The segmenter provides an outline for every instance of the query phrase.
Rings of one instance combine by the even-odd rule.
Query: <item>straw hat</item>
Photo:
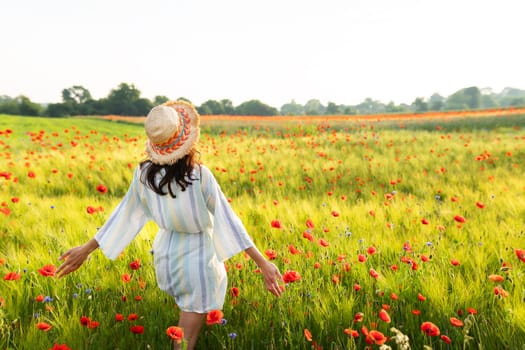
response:
[[[167,164],[173,164],[178,160],[187,155],[197,142],[200,134],[199,121],[199,114],[191,104],[183,101],[170,101],[155,107],[148,113],[145,123],[145,129],[148,139],[146,143],[146,152],[150,160],[154,163],[162,165]]]

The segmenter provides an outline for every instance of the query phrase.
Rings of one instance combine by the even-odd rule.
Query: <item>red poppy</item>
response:
[[[353,322],[357,323],[362,321],[364,317],[364,314],[362,312],[358,312],[354,315],[353,320]]]
[[[451,263],[453,266],[457,266],[461,264],[460,263],[457,259],[453,259],[452,258]]]
[[[319,245],[323,247],[328,247],[329,245],[328,241],[324,240],[326,239],[320,238],[319,241]]]
[[[232,287],[230,290],[230,295],[234,297],[238,297],[239,295],[239,289],[236,287]]]
[[[379,275],[372,267],[369,271],[370,276],[376,279],[380,276]]]
[[[374,255],[376,252],[376,248],[374,246],[370,246],[367,250],[367,253],[370,255]]]
[[[178,343],[180,343],[182,340],[184,336],[184,333],[182,328],[175,326],[171,326],[166,329],[166,333],[170,338]]]
[[[316,262],[315,261],[314,266],[315,269],[319,269],[321,266],[322,265],[318,262]]]
[[[271,249],[267,249],[265,252],[265,254],[268,258],[269,260],[273,260],[277,258],[277,253],[276,251]]]
[[[438,327],[434,324],[431,322],[426,321],[428,322],[423,322],[421,326],[421,330],[427,335],[432,336],[438,336],[440,335],[440,331]]]
[[[282,227],[282,223],[278,220],[272,220],[271,223],[271,227],[274,228],[281,229]]]
[[[296,271],[290,270],[292,271],[286,271],[283,276],[283,281],[286,283],[291,283],[297,281],[301,279],[301,275]]]
[[[108,190],[107,187],[102,184],[99,184],[96,188],[96,189],[99,193],[103,194],[107,193]]]
[[[126,274],[123,274],[121,278],[124,283],[127,283],[131,281],[131,276],[129,274],[125,273]]]
[[[48,350],[73,350],[70,348],[65,344],[59,344],[55,343],[53,347]]]
[[[133,321],[138,319],[138,314],[134,313],[128,315],[128,319],[129,321]]]
[[[441,335],[441,340],[448,344],[451,344],[452,341],[451,340],[448,336],[444,335]]]
[[[130,327],[130,331],[135,334],[143,334],[144,332],[144,326],[140,325],[135,325]]]
[[[428,262],[430,259],[425,255],[421,255],[421,260],[424,262]]]
[[[302,251],[298,249],[293,245],[289,245],[288,247],[289,251],[292,255],[299,254],[303,253],[302,252]]]
[[[466,221],[466,220],[463,216],[457,215],[455,215],[454,218],[455,221],[459,223],[465,223]]]
[[[91,321],[90,320],[87,316],[81,316],[80,321],[81,325],[84,326],[88,326]]]
[[[206,323],[207,325],[220,324],[222,321],[224,315],[222,311],[220,310],[213,310],[209,312],[206,317]]]
[[[41,294],[39,295],[35,298],[36,303],[37,302],[42,302],[45,298],[45,296]]]
[[[379,313],[379,317],[382,321],[386,323],[390,323],[391,321],[391,319],[389,315],[385,309],[381,309]]]
[[[392,292],[390,296],[392,300],[398,300],[398,298],[399,298],[397,294],[393,293]]]
[[[360,285],[356,283],[356,284],[353,285],[353,287],[354,291],[358,291],[361,290],[361,286]]]
[[[304,335],[307,341],[311,342],[312,340],[312,336],[311,332],[307,329],[305,327],[304,331]]]
[[[465,324],[462,321],[454,317],[451,317],[450,319],[450,323],[454,326],[457,327],[461,327]]]
[[[88,324],[87,327],[87,328],[94,329],[99,327],[100,323],[101,322],[91,320]]]
[[[426,299],[427,298],[420,293],[419,292],[417,297],[419,301],[425,301]]]
[[[118,323],[119,322],[124,320],[124,316],[122,314],[118,313],[115,315],[115,319]]]
[[[311,241],[314,241],[314,238],[312,234],[306,231],[304,232],[303,233],[303,238],[305,238]]]
[[[485,206],[486,205],[482,202],[478,201],[477,203],[476,201],[476,206],[481,209],[483,209]]]
[[[306,222],[306,227],[310,229],[313,229],[314,228],[314,224],[312,220],[311,219],[307,219]]]
[[[349,336],[351,336],[355,338],[359,337],[359,332],[356,330],[351,329],[347,328],[345,330],[344,328],[344,333]]]
[[[422,224],[424,225],[428,225],[429,223],[430,222],[426,219],[424,217],[421,221]]]
[[[500,283],[504,281],[504,277],[500,275],[494,274],[492,274],[488,276],[488,279],[493,282]]]
[[[340,214],[338,214],[340,213],[334,210],[331,212],[331,215],[334,217],[339,217]]]
[[[133,261],[129,264],[130,269],[134,270],[138,270],[141,267],[140,260],[137,259]]]
[[[15,272],[9,272],[4,276],[4,280],[9,281],[19,280],[21,277],[21,275]]]
[[[367,336],[367,339],[371,339],[376,345],[383,345],[388,339],[388,338],[384,336],[384,334],[379,331],[375,330],[370,330]]]
[[[37,271],[43,276],[49,277],[55,275],[56,268],[54,265],[48,264],[50,265],[46,265]]]
[[[414,315],[419,316],[421,313],[421,311],[417,309],[414,309],[410,312]]]
[[[49,331],[52,327],[52,326],[45,322],[41,322],[36,325],[38,329],[39,329],[45,332]]]
[[[92,214],[96,213],[97,209],[91,206],[88,206],[86,209],[86,210],[88,214]]]
[[[498,286],[494,288],[494,294],[502,297],[506,297],[508,296],[508,292],[502,288]]]
[[[360,262],[364,262],[368,259],[367,258],[364,254],[359,254],[358,257],[358,261]]]
[[[519,260],[522,260],[520,261],[525,262],[525,250],[521,249],[515,249],[515,252]]]
[[[477,310],[469,307],[470,308],[467,308],[468,313],[471,314],[477,314]]]

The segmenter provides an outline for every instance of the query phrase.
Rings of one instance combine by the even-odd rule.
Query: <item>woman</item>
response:
[[[146,151],[148,158],[135,169],[133,179],[126,195],[94,237],[83,245],[70,249],[59,258],[65,262],[57,269],[57,276],[62,277],[78,269],[90,254],[99,247],[109,259],[115,259],[135,237],[149,219],[155,221],[159,228],[153,244],[154,265],[158,284],[160,288],[173,296],[180,309],[179,327],[183,328],[187,349],[193,349],[207,312],[222,308],[227,290],[227,277],[223,261],[244,250],[254,261],[263,273],[266,288],[277,297],[282,293],[279,284],[282,277],[277,267],[265,259],[251,240],[245,228],[230,206],[210,170],[203,165],[197,163],[195,146],[199,137],[199,115],[191,104],[181,101],[175,101],[154,107],[146,117],[145,128],[147,136]]]

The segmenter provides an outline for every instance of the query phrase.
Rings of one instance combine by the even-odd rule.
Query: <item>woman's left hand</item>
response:
[[[267,290],[273,294],[278,297],[282,294],[281,285],[280,287],[279,282],[283,280],[283,278],[279,270],[276,265],[268,261],[264,261],[266,262],[260,266],[262,272],[264,276],[264,280]]]

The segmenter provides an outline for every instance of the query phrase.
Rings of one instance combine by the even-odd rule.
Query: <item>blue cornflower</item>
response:
[[[237,336],[237,334],[233,332],[231,333],[229,333],[229,337],[232,339],[235,339]]]

